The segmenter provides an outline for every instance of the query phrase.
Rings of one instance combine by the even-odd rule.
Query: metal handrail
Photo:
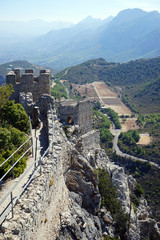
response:
[[[14,154],[23,146],[33,137],[31,137],[25,141],[17,150],[13,153],[1,164],[0,165],[1,168]]]
[[[53,111],[51,108],[52,120],[52,140],[49,145],[47,149],[42,156],[38,162],[39,163],[37,167],[38,168],[34,168],[34,172],[32,174],[30,178],[24,186],[18,195],[13,199],[12,193],[13,191],[27,174],[33,166],[34,164],[35,166],[35,161],[33,161],[33,162],[30,166],[24,173],[20,178],[16,184],[9,190],[5,197],[1,200],[0,205],[6,200],[9,195],[11,195],[11,200],[9,204],[6,208],[6,210],[1,214],[0,221],[0,225],[4,220],[6,216],[7,216],[11,209],[12,209],[12,218],[13,216],[13,207],[18,199],[19,199],[22,194],[28,186],[37,172],[39,172],[38,171],[40,167],[40,174],[41,172],[41,165],[42,161],[48,152],[53,143],[54,131],[54,124]],[[23,145],[28,141],[31,139],[32,139],[32,143],[30,147],[27,150],[14,164],[7,172],[8,172],[12,169],[13,169],[16,164],[32,147],[33,150],[33,141],[32,136],[22,144],[7,160],[15,154],[20,148]],[[0,181],[5,177],[3,176],[1,180],[0,178]]]
[[[32,144],[19,159],[14,163],[8,171],[4,174],[0,180],[0,183],[5,177],[14,167],[24,156],[32,147]]]

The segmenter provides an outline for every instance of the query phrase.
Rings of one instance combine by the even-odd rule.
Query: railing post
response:
[[[30,131],[31,137],[32,151],[32,158],[34,155],[33,142],[33,138],[32,129],[30,116],[29,115],[30,127]]]
[[[13,163],[14,165],[13,159],[13,155],[12,158],[12,168],[13,166],[12,171],[12,179],[14,179],[14,170]]]
[[[12,192],[10,193],[11,197],[11,201],[12,213],[12,219],[14,216],[13,203],[13,193]]]
[[[41,169],[42,158],[40,156],[39,166],[40,164],[40,176],[42,173],[42,167]]]
[[[34,166],[36,169],[37,156],[37,138],[36,136],[36,140],[35,153],[35,157]]]
[[[54,123],[53,110],[51,106],[51,103],[50,106],[52,118],[52,152],[53,150],[53,146],[54,132]]]

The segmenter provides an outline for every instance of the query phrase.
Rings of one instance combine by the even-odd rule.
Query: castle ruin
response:
[[[91,105],[90,101],[81,101],[77,103],[76,101],[66,101],[60,104],[58,109],[60,120],[62,123],[67,125],[70,124],[78,125],[79,127],[79,134],[82,135],[87,133],[91,131],[92,129],[92,114]]]
[[[14,70],[9,72],[6,76],[6,84],[12,84],[14,89],[14,93],[12,94],[10,99],[15,101],[17,104],[19,101],[20,92],[25,92],[23,93],[31,92],[33,96],[33,100],[34,102],[37,101],[42,94],[50,94],[50,71],[48,70],[40,70],[40,74],[38,77],[34,77],[34,70],[32,69],[26,69],[24,75],[23,73],[21,77],[20,70],[21,69],[14,69]]]

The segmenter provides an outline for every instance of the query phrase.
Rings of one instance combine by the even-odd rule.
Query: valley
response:
[[[114,130],[111,124],[110,132],[117,138],[114,142],[117,141],[119,154],[113,153],[112,137],[108,133],[103,130],[103,142],[101,144],[112,161],[125,168],[126,173],[131,174],[142,186],[144,190],[144,195],[150,206],[156,219],[160,219],[160,213],[158,209],[160,205],[159,196],[159,183],[160,143],[160,79],[160,58],[138,60],[129,62],[125,64],[118,64],[111,62],[107,62],[103,59],[94,59],[62,71],[55,75],[55,77],[64,83],[72,92],[75,98],[78,94],[78,98],[84,99],[89,98],[92,102],[99,101],[102,108],[110,107],[118,114],[121,125],[121,130]],[[136,131],[139,135],[139,141],[135,144],[130,134]],[[118,141],[118,136],[120,132],[125,133],[127,141],[120,139]],[[104,124],[99,120],[95,116],[94,119],[100,121],[99,126]],[[153,162],[152,167],[149,162]],[[142,158],[142,162],[138,160]],[[104,131],[106,135],[104,137]]]
[[[118,130],[118,135],[122,132],[126,132],[130,130],[137,130],[141,127],[137,125],[137,117],[131,117],[131,112],[129,108],[125,106],[118,96],[118,94],[117,93],[112,91],[105,83],[106,82],[94,82],[90,84],[80,85],[73,84],[73,91],[76,90],[79,92],[82,97],[84,97],[84,96],[92,101],[99,101],[102,109],[105,108],[110,108],[114,110],[118,115],[120,120],[121,126],[121,130]],[[147,145],[151,144],[151,138],[149,134],[150,133],[142,133],[138,142],[138,145]],[[116,130],[113,127],[113,125],[111,125],[111,133],[116,136],[117,136]],[[114,142],[118,142],[118,139],[114,141]],[[120,152],[118,149],[117,153]],[[127,118],[124,119],[123,116]],[[122,156],[122,151],[120,155]]]

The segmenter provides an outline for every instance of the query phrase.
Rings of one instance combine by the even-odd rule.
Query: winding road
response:
[[[121,130],[119,129],[114,129],[116,128],[112,129],[112,133],[114,136],[113,145],[113,149],[116,153],[118,155],[125,158],[129,158],[133,160],[138,160],[142,162],[148,162],[152,164],[153,166],[158,168],[159,169],[160,169],[160,165],[157,164],[151,161],[145,160],[147,159],[142,159],[128,154],[124,153],[119,149],[118,144],[118,138],[121,132]]]

